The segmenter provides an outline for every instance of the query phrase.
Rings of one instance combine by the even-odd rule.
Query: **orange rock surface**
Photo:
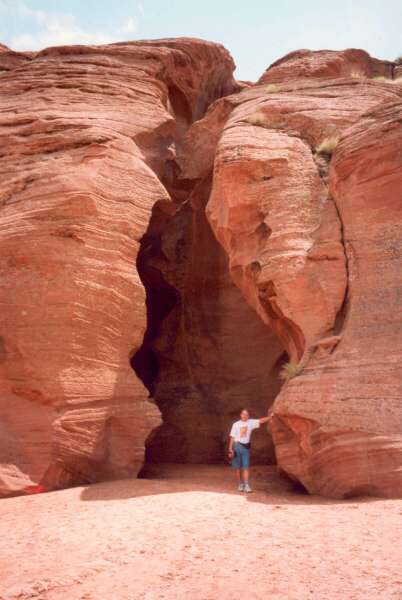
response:
[[[115,476],[135,475],[142,465],[145,438],[160,421],[158,410],[128,362],[141,345],[146,324],[145,293],[135,266],[141,238],[147,229],[154,203],[166,204],[172,201],[160,179],[184,131],[192,121],[202,116],[211,100],[234,89],[232,59],[222,46],[202,41],[184,39],[90,47],[56,47],[31,55],[19,55],[5,49],[0,56],[5,71],[0,74],[1,98],[0,137],[1,141],[0,234],[1,259],[0,382],[1,440],[0,494],[16,493],[40,483],[45,489]]]
[[[354,51],[338,53],[300,51],[289,55],[269,68],[257,86],[218,102],[232,104],[233,110],[225,113],[215,155],[212,193],[207,208],[210,223],[228,255],[232,277],[251,306],[282,341],[295,378],[286,382],[274,404],[273,436],[279,467],[311,492],[338,497],[365,493],[388,496],[402,495],[402,378],[399,368],[402,335],[399,325],[400,210],[402,179],[402,86],[392,82],[343,76],[359,65],[362,73],[387,72],[388,65],[369,59],[365,53]],[[215,120],[218,109],[215,105],[203,120]]]
[[[330,78],[349,77],[360,78],[382,76],[392,78],[394,64],[389,61],[379,60],[370,56],[366,51],[358,49],[349,49],[342,51],[321,50],[323,51],[297,50],[286,55],[275,62],[266,70],[260,79],[258,83],[272,83],[303,78]]]
[[[347,260],[348,286],[342,322],[337,336],[332,340],[318,342],[302,375],[288,384],[275,403],[278,417],[273,427],[278,459],[288,472],[303,482],[309,491],[339,497],[366,494],[381,496],[402,496],[402,407],[401,402],[402,378],[399,366],[402,354],[402,327],[400,321],[401,284],[398,275],[402,249],[401,245],[402,111],[401,102],[388,102],[370,112],[345,132],[332,158],[330,174],[331,188],[343,225],[343,234]]]

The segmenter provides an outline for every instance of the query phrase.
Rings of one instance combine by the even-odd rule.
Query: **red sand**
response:
[[[249,600],[321,599],[336,600],[402,599],[402,501],[368,499],[333,501],[294,493],[275,473],[274,468],[256,468],[253,475],[254,493],[247,496],[234,490],[230,468],[188,465],[159,468],[153,473],[160,479],[118,481],[50,493],[0,500],[0,596],[2,600],[37,598],[47,600],[120,600],[124,599]]]

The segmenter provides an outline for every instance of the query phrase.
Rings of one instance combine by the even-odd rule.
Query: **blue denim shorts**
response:
[[[232,461],[232,467],[236,469],[248,469],[250,464],[250,450],[240,443],[239,442],[235,442],[233,450],[234,450],[234,455]]]

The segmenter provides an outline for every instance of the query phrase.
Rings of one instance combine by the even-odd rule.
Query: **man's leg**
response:
[[[235,444],[234,451],[234,455],[232,461],[232,467],[236,470],[236,474],[238,486],[238,491],[243,491],[244,486],[241,477],[241,463],[240,456],[237,450]]]
[[[242,480],[242,473],[241,469],[237,469],[238,490],[239,491],[244,491],[244,484]]]
[[[244,451],[242,447],[238,447],[239,468],[240,466],[239,473],[239,481],[238,490],[242,492],[245,491],[244,476],[244,471],[243,458]]]
[[[243,487],[245,492],[252,492],[252,490],[249,484],[249,474],[250,454],[249,449],[247,449],[243,458],[244,469],[243,470],[243,483],[244,481]]]

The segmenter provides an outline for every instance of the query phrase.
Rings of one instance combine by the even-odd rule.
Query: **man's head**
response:
[[[243,421],[245,421],[249,419],[249,413],[247,409],[243,408],[240,413],[240,419]]]

